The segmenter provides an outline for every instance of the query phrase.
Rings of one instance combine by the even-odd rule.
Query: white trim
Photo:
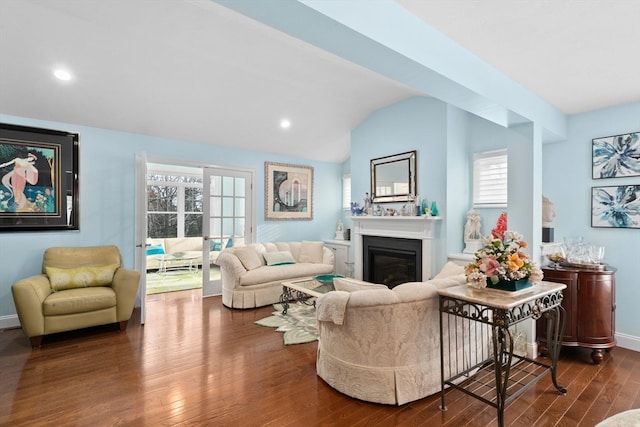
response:
[[[13,314],[15,315],[0,316],[0,330],[5,329],[9,329],[18,328],[21,326],[17,314]]]
[[[640,337],[619,333],[615,333],[615,338],[617,342],[617,346],[631,350],[640,352]]]

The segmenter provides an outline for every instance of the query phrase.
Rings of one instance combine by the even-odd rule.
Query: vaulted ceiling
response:
[[[342,162],[349,156],[350,131],[374,111],[409,97],[431,95],[365,68],[209,0],[162,1],[128,0],[1,0],[0,15],[0,114],[5,114],[227,146],[232,146],[323,161]],[[495,0],[476,1],[468,0],[396,0],[400,5],[564,113],[572,114],[640,100],[640,46],[637,31],[640,20],[640,0],[527,1]],[[64,67],[71,73],[72,79],[63,83],[52,76],[54,67]],[[285,130],[278,125],[286,117],[292,126]]]

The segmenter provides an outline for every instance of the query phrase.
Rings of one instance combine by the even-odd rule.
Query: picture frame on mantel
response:
[[[592,139],[592,179],[601,179],[640,176],[640,164],[637,159],[640,155],[640,131],[630,133]]]
[[[313,175],[314,171],[312,167],[271,162],[265,162],[265,220],[313,220]]]
[[[640,215],[638,212],[637,205],[640,198],[640,185],[624,185],[620,186],[610,186],[592,187],[592,216],[591,227],[617,228],[640,228]]]
[[[77,133],[0,123],[0,232],[60,230],[79,230],[78,218],[79,194],[78,189],[79,137]]]

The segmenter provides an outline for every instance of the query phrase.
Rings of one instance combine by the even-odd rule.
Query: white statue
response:
[[[551,224],[556,216],[554,205],[549,199],[544,196],[542,198],[542,228],[551,228]]]
[[[464,229],[464,240],[478,240],[482,238],[480,231],[481,227],[481,219],[479,214],[474,210],[472,209],[467,212],[467,220]]]
[[[472,209],[467,212],[467,220],[464,229],[464,236],[465,246],[464,253],[474,253],[482,247],[481,222],[481,216],[474,210]]]

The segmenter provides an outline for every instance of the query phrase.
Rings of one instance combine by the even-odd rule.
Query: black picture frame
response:
[[[62,230],[79,230],[79,134],[56,130],[0,123],[0,232]]]
[[[640,203],[640,185],[621,185],[619,186],[608,186],[592,187],[592,191],[591,198],[592,202],[591,207],[592,212],[591,217],[591,226],[595,228],[631,228],[635,229],[640,228],[640,214],[638,214],[638,206]]]
[[[592,179],[603,179],[640,176],[640,167],[637,160],[640,155],[640,131],[592,139]]]

